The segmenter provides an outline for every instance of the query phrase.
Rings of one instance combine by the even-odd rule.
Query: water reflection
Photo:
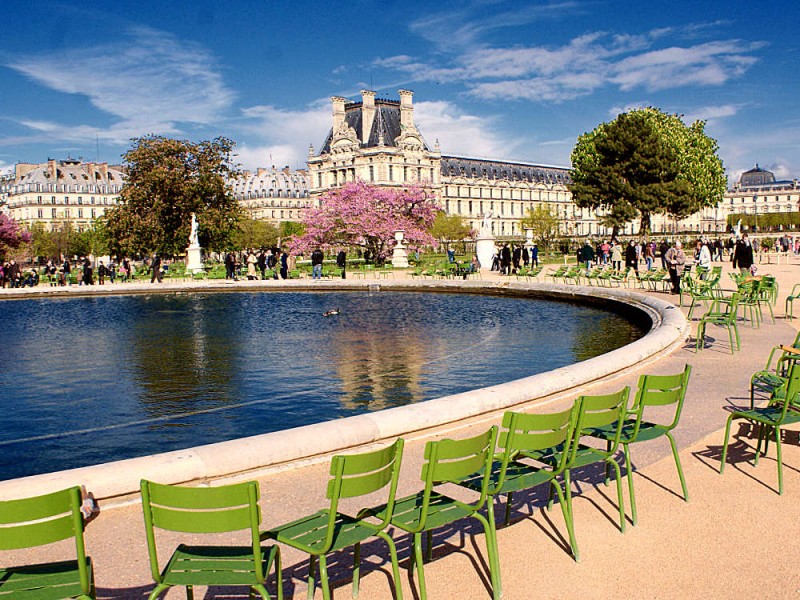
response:
[[[380,293],[247,293],[110,297],[88,299],[15,301],[3,304],[5,328],[0,329],[0,409],[6,417],[6,427],[0,430],[0,479],[84,465],[263,433],[415,402],[498,383],[563,366],[621,346],[640,334],[628,321],[610,313],[570,304],[499,297],[384,292]],[[338,317],[323,318],[325,310],[340,308]]]

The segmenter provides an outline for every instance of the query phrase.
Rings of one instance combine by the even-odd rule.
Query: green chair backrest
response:
[[[632,410],[636,410],[636,423],[631,438],[635,440],[646,407],[675,405],[675,412],[671,423],[665,427],[670,430],[677,426],[682,410],[691,373],[691,366],[686,364],[683,372],[671,375],[651,375],[645,374],[640,376]]]
[[[626,386],[618,392],[604,395],[581,395],[577,401],[579,408],[577,415],[575,429],[575,442],[569,455],[573,456],[577,452],[579,444],[576,442],[584,435],[591,435],[593,429],[606,429],[610,426],[614,428],[614,436],[611,444],[607,451],[609,456],[615,453],[619,444],[626,414],[630,390],[630,386]]]
[[[81,511],[81,489],[76,486],[64,490],[29,498],[0,501],[0,550],[12,550],[37,547],[72,538],[75,542],[80,581],[84,593],[88,595],[90,591],[90,584],[83,535],[84,527]]]
[[[157,555],[154,528],[187,533],[220,533],[250,529],[254,560],[253,568],[258,582],[263,584],[264,576],[261,561],[255,559],[260,553],[259,525],[261,521],[261,514],[258,502],[260,496],[258,483],[253,481],[217,487],[192,487],[161,484],[142,479],[141,490],[143,508],[152,575],[157,583],[162,583]]]
[[[424,482],[423,503],[417,530],[424,531],[430,498],[434,486],[443,483],[456,483],[479,473],[483,476],[479,499],[469,507],[476,512],[485,504],[488,493],[488,487],[498,430],[497,426],[493,426],[487,432],[470,438],[454,440],[446,439],[428,442],[425,447],[424,456],[425,461],[421,471],[421,478]]]
[[[504,450],[502,467],[503,471],[510,460],[520,452],[533,452],[558,447],[560,452],[559,462],[555,469],[556,473],[563,471],[568,456],[577,414],[579,407],[577,402],[570,409],[556,413],[542,414],[533,414],[508,411],[503,415],[502,425],[504,430],[499,433],[498,446]],[[502,472],[497,486],[502,487]]]
[[[377,529],[383,529],[391,521],[399,478],[404,442],[403,438],[398,438],[392,445],[375,451],[352,455],[338,455],[333,457],[330,472],[332,478],[328,483],[326,495],[331,501],[325,553],[332,543],[339,498],[350,498],[367,495],[382,489],[388,484],[390,485],[383,522]]]

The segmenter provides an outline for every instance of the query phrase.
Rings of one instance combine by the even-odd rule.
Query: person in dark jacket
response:
[[[161,257],[157,254],[155,254],[152,263],[152,268],[151,283],[157,282],[161,284],[162,280]]]
[[[320,248],[316,248],[311,254],[312,274],[312,279],[321,279],[322,273],[322,268],[324,259],[324,255]]]
[[[344,249],[340,249],[337,255],[336,260],[337,267],[341,269],[341,275],[342,279],[346,279],[346,253]]]
[[[500,254],[501,270],[501,274],[506,275],[510,275],[512,259],[512,255],[508,244],[505,244],[502,249]]]
[[[626,269],[633,268],[638,277],[638,259],[635,242],[631,239],[625,251],[625,263]]]
[[[585,269],[590,269],[594,260],[595,256],[594,250],[591,244],[588,239],[587,239],[584,245],[579,252],[579,262],[587,268]]]
[[[748,233],[743,233],[741,238],[735,243],[732,260],[733,260],[733,269],[739,268],[742,274],[749,274],[751,268],[754,262],[753,249],[748,237]]]

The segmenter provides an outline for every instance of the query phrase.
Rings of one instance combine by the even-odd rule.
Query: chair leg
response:
[[[395,589],[395,600],[402,600],[403,598],[401,581],[400,578],[399,565],[396,546],[392,538],[386,532],[382,531],[375,534],[379,537],[385,540],[389,548]]]
[[[783,479],[782,456],[781,434],[780,427],[774,427],[776,446],[778,469],[778,481],[779,495],[783,495]]]
[[[574,523],[571,498],[569,476],[568,471],[565,475],[565,492],[563,492],[559,483],[555,479],[551,483],[551,488],[555,488],[556,493],[558,496],[560,505],[567,529],[570,546],[573,557],[576,562],[580,562],[580,558],[579,551],[574,531]]]
[[[727,420],[723,448],[720,465],[720,474],[723,473],[726,460],[727,451],[728,447],[728,443],[731,426],[734,415],[730,414]]]
[[[626,472],[626,476],[628,481],[629,495],[631,507],[631,514],[632,524],[636,527],[638,520],[634,488],[633,473],[630,457],[629,444],[623,444],[623,453],[625,458]]]
[[[422,549],[422,533],[413,534],[413,539],[414,561],[417,568],[420,596],[420,600],[426,600],[427,598]]]
[[[357,599],[359,592],[360,570],[361,548],[361,544],[357,542],[354,546],[354,563],[352,581],[353,579],[353,584],[352,597]]]
[[[187,585],[186,588],[186,592],[187,600],[192,600],[194,599],[193,592],[193,586],[191,585]]]
[[[508,526],[510,522],[511,511],[512,493],[508,493],[506,497],[505,513],[504,518],[504,526]]]
[[[307,583],[307,600],[313,600],[315,588],[315,581],[316,559],[315,555],[310,555],[309,567],[309,571]]]
[[[684,500],[688,502],[688,492],[676,443],[670,432],[666,432],[666,436],[668,437],[677,469],[682,489]]]
[[[494,523],[494,514],[492,508],[488,519],[481,514],[476,512],[473,516],[481,522],[484,528],[491,581],[492,582],[493,600],[499,600],[502,595],[502,588],[498,555],[498,549]]]
[[[433,530],[426,530],[426,558],[429,563],[432,559],[433,537]]]
[[[619,465],[615,459],[612,457],[606,461],[607,465],[610,462],[615,471],[618,502],[620,521],[620,532],[624,533],[626,529],[625,507],[622,489],[621,472]]]
[[[326,555],[320,555],[319,558],[320,584],[322,588],[324,600],[330,600],[331,598],[330,588],[328,578]]]

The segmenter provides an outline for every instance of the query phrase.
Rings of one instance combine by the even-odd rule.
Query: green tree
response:
[[[280,239],[284,240],[290,238],[302,236],[305,232],[306,228],[302,222],[290,221],[281,221],[279,228]]]
[[[456,215],[449,215],[443,211],[437,212],[437,214],[431,226],[428,231],[432,237],[436,239],[447,248],[450,242],[461,241],[467,238],[473,237],[474,233],[463,217]]]
[[[528,209],[525,215],[520,222],[521,229],[531,229],[534,240],[547,252],[553,242],[559,234],[559,221],[557,216],[549,206],[537,205],[536,207]]]
[[[112,251],[134,254],[157,252],[168,257],[182,254],[186,249],[191,228],[191,214],[195,212],[198,222],[198,236],[201,245],[209,250],[220,252],[234,247],[234,239],[242,212],[226,182],[239,173],[233,163],[234,142],[221,136],[210,141],[193,142],[150,135],[134,139],[132,148],[123,156],[127,178],[120,195],[122,204],[107,213],[104,222],[107,227]]]
[[[602,218],[605,225],[614,227],[614,232],[638,216],[641,232],[649,232],[651,214],[669,214],[680,220],[706,206],[713,206],[722,200],[726,185],[724,168],[717,154],[718,143],[704,133],[705,122],[698,121],[687,127],[678,115],[670,115],[652,107],[623,113],[610,123],[602,123],[591,132],[581,135],[573,151],[570,191],[577,206],[607,211]]]
[[[276,246],[279,234],[277,228],[269,222],[261,220],[256,220],[245,217],[240,220],[238,229],[235,238],[236,247],[240,249],[245,248],[261,248],[271,247]]]
[[[29,229],[31,236],[30,248],[32,256],[46,260],[51,258],[57,260],[61,257],[57,250],[53,234],[46,227],[44,223],[37,221],[32,224]]]

